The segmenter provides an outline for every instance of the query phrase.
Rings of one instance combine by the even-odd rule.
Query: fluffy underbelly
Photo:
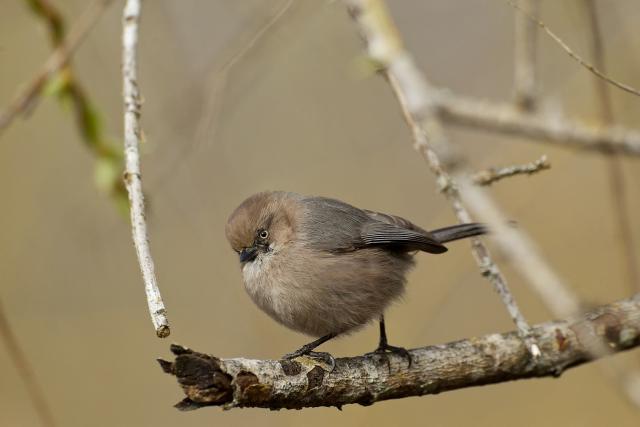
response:
[[[379,317],[390,302],[401,293],[402,284],[398,283],[394,295],[382,295],[379,289],[373,288],[372,283],[367,281],[359,283],[352,280],[332,283],[307,278],[307,280],[292,280],[288,281],[276,280],[264,273],[266,265],[262,262],[247,263],[243,269],[245,288],[252,300],[265,312],[275,320],[289,328],[308,335],[317,337],[333,333],[343,333],[353,331]]]

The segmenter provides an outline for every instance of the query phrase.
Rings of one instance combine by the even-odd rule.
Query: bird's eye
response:
[[[260,230],[258,234],[258,237],[263,240],[266,240],[268,238],[269,234],[270,233],[266,230]]]

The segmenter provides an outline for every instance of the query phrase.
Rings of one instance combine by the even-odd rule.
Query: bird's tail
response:
[[[465,238],[486,234],[488,231],[487,227],[483,224],[477,223],[465,223],[467,224],[462,224],[446,227],[431,231],[430,232],[435,238],[435,239],[441,243],[445,243]]]

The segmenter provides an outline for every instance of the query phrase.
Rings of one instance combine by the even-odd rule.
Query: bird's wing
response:
[[[437,241],[433,235],[400,217],[359,209],[338,200],[321,197],[310,197],[302,200],[307,211],[303,218],[305,232],[310,243],[314,248],[333,252],[350,251],[374,246],[401,251],[410,251],[419,250],[431,253],[439,253],[446,252],[447,248]]]
[[[365,246],[381,246],[406,251],[419,250],[436,254],[446,252],[447,248],[439,242],[429,233],[424,231],[418,231],[410,229],[391,223],[374,220],[365,224],[361,230],[361,237],[362,241]]]

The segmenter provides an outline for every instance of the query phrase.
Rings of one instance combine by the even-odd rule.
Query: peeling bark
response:
[[[541,324],[533,328],[533,335],[543,354],[534,360],[516,332],[494,334],[410,350],[412,362],[409,368],[405,358],[392,354],[387,356],[371,355],[336,359],[335,369],[330,372],[318,362],[305,356],[292,360],[221,359],[174,344],[170,347],[175,356],[174,362],[158,359],[163,371],[175,376],[187,397],[175,407],[182,410],[196,409],[203,406],[248,407],[300,409],[306,407],[332,406],[339,407],[348,404],[370,405],[378,401],[430,394],[469,387],[536,377],[559,376],[565,370],[609,354],[640,346],[640,293],[631,298],[593,309],[578,318]],[[594,348],[610,350],[594,353]]]

